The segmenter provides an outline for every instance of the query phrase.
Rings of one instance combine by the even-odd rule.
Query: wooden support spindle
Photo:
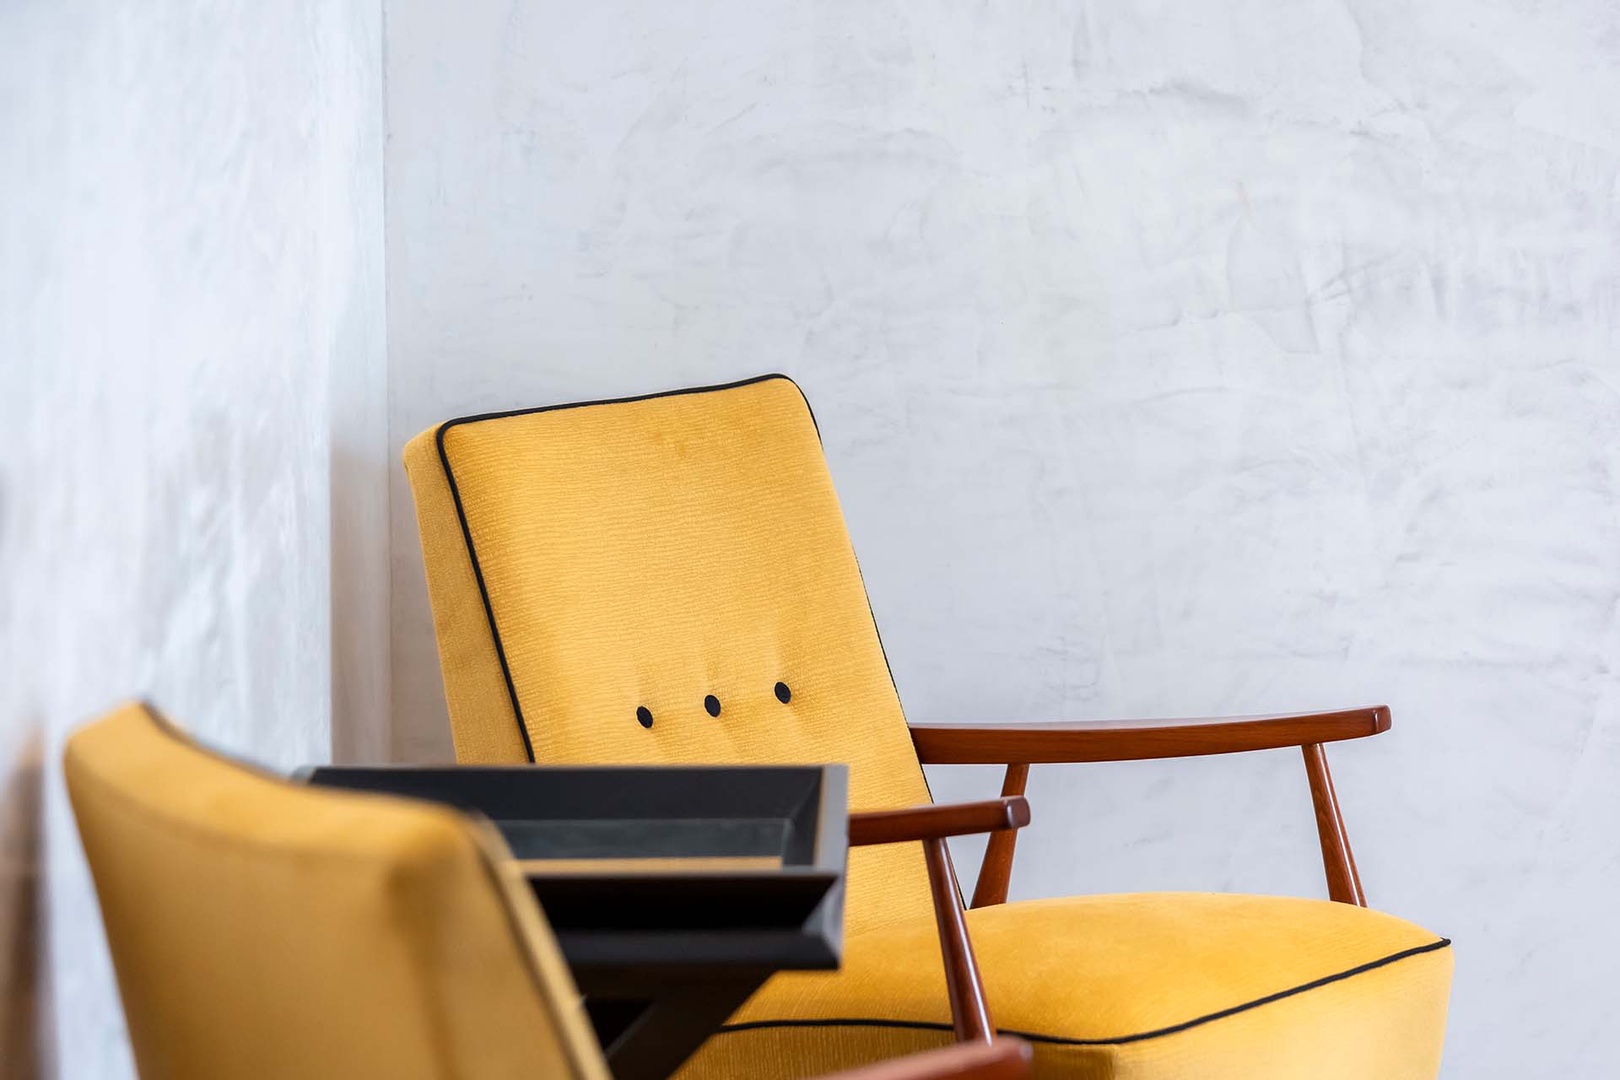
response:
[[[971,904],[972,909],[1004,903],[1007,897],[1018,832],[1010,829],[991,833],[987,843]],[[1001,792],[1003,797],[1024,795],[1030,765],[1020,763],[1007,765]]]
[[[1309,782],[1330,898],[1335,901],[1365,907],[1366,901],[1345,829],[1322,743],[1312,743],[1301,746]]]
[[[955,1034],[959,1042],[992,1042],[994,1031],[961,905],[959,887],[944,838],[936,838],[922,841],[935,909]]]

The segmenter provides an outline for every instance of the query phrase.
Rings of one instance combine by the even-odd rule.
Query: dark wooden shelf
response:
[[[848,844],[847,771],[843,765],[735,767],[315,767],[300,774],[311,784],[428,799],[484,816],[501,832],[551,923],[618,1080],[654,1080],[671,1074],[766,978],[780,970],[834,970],[841,960],[844,869]]]

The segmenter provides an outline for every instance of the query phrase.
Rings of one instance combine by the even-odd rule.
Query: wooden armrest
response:
[[[1304,756],[1331,899],[1365,907],[1366,900],[1345,831],[1322,744],[1380,734],[1391,729],[1390,708],[1380,705],[1331,712],[1183,719],[1040,723],[1011,725],[921,724],[909,728],[920,761],[924,764],[1005,764],[1003,799],[1022,795],[1031,764],[1121,761],[1211,755],[1300,746]],[[1016,832],[996,831],[987,845],[971,906],[976,908],[1005,902],[1016,843]]]
[[[826,1076],[822,1080],[1023,1080],[1030,1075],[1032,1055],[1029,1043],[1008,1037],[986,1044],[965,1044],[915,1054]]]
[[[1119,761],[1219,754],[1310,745],[1370,736],[1389,730],[1392,718],[1387,705],[1318,713],[1179,719],[1109,721],[1063,721],[1008,725],[912,724],[909,729],[920,760],[925,764],[1021,764]]]
[[[848,832],[850,847],[917,841],[922,843],[939,936],[955,1035],[960,1043],[990,1046],[994,1036],[994,1028],[963,914],[960,890],[945,843],[947,837],[986,832],[1006,837],[1030,822],[1029,804],[1022,796],[1014,796],[974,803],[920,806],[904,809],[849,814]],[[897,1080],[938,1076],[1009,1077],[1026,1075],[1023,1071],[909,1072],[844,1075],[860,1076],[861,1080]],[[1012,1066],[992,1063],[994,1070]],[[971,1064],[977,1058],[961,1058]]]
[[[849,814],[849,842],[852,847],[926,840],[1020,828],[1030,823],[1030,811],[1027,801],[1022,796],[961,804],[927,805],[897,810],[858,812]]]

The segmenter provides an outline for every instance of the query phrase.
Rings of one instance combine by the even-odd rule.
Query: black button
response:
[[[713,717],[719,716],[721,711],[721,705],[717,697],[711,694],[705,697],[704,702],[704,706],[709,715]]]
[[[636,713],[637,721],[645,728],[651,728],[653,725],[653,717],[649,709],[645,706],[637,707]]]
[[[778,681],[775,685],[774,692],[778,700],[784,704],[790,702],[792,696],[790,688],[783,682]]]

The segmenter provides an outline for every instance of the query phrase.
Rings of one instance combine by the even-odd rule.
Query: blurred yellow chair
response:
[[[145,1080],[606,1080],[609,1073],[551,933],[494,829],[446,807],[400,799],[303,787],[223,758],[193,743],[144,705],[128,705],[71,736],[64,757],[67,786],[98,893],[138,1069]],[[1008,1041],[883,1065],[850,1080],[1016,1080],[1027,1072],[1027,1048]]]
[[[852,811],[896,809],[929,803],[922,763],[982,761],[1009,764],[1005,794],[1020,795],[1030,762],[1105,760],[1304,746],[1333,895],[1346,903],[1251,896],[1152,893],[1004,903],[1012,834],[993,837],[973,909],[966,913],[994,1023],[1034,1041],[1039,1075],[1119,1080],[1427,1080],[1438,1072],[1451,975],[1450,943],[1414,925],[1365,909],[1319,744],[1387,729],[1387,709],[1247,720],[965,729],[908,726],[889,673],[809,408],[791,380],[773,375],[727,386],[451,420],[406,446],[457,758],[464,763],[850,763]],[[687,1066],[686,1077],[791,1077],[947,1043],[953,1025],[922,851],[912,844],[850,851],[845,966],[837,975],[779,974]]]

